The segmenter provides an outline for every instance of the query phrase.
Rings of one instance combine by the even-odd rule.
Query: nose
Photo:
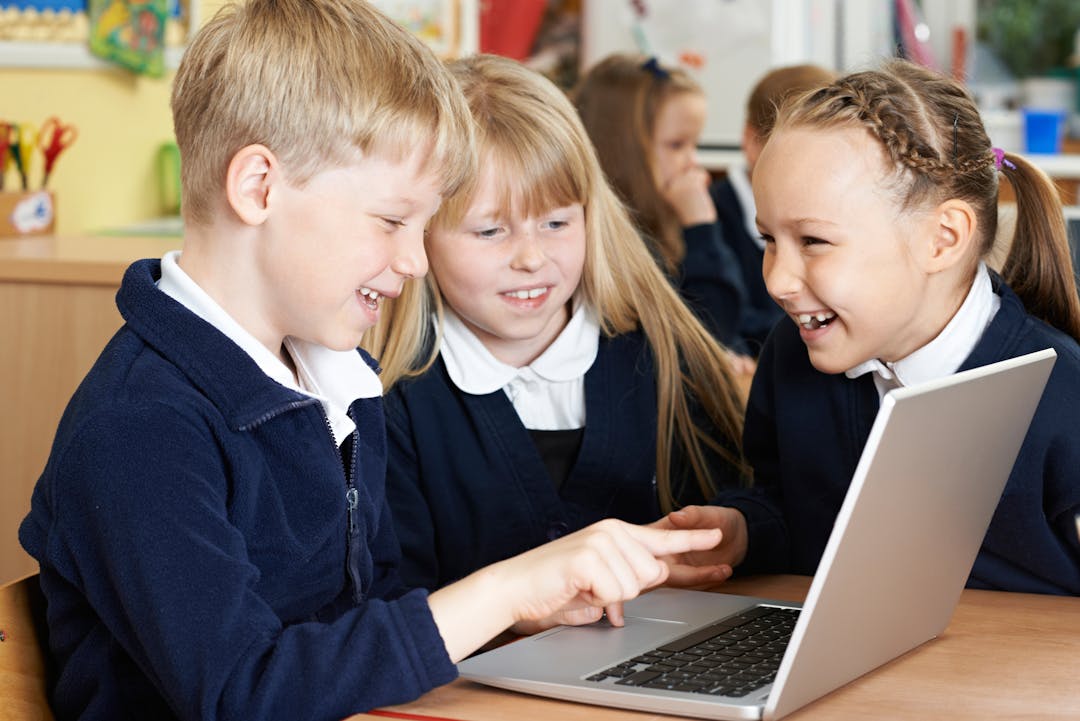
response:
[[[407,236],[401,244],[390,265],[391,269],[396,273],[406,278],[418,278],[424,276],[429,268],[424,243],[424,229],[420,228]]]
[[[766,287],[771,297],[778,302],[794,297],[802,288],[802,263],[794,249],[788,249],[781,243],[775,241],[767,245],[763,260],[762,272]]]
[[[528,272],[536,272],[546,263],[546,256],[541,241],[532,229],[524,229],[517,232],[513,242],[513,248],[511,262],[511,267],[516,270],[520,270]]]
[[[697,167],[700,165],[698,156],[697,147],[694,145],[689,145],[684,161],[684,167],[689,168]]]

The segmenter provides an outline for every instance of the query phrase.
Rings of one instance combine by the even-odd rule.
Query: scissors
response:
[[[37,143],[45,159],[42,187],[44,189],[59,155],[78,138],[78,130],[74,125],[62,123],[55,115],[46,120],[37,136]]]

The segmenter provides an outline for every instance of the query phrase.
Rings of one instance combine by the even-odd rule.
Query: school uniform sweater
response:
[[[744,451],[756,474],[753,491],[723,493],[715,502],[737,508],[747,517],[749,534],[748,553],[739,573],[772,572],[814,574],[880,404],[871,373],[852,380],[842,374],[826,375],[813,368],[794,322],[784,319],[766,341],[751,390],[744,432]],[[1080,425],[1080,348],[1074,340],[1027,314],[1017,296],[994,275],[994,290],[1002,299],[999,311],[959,370],[969,369],[1051,347],[1058,353],[1057,361],[969,577],[969,587],[1037,593],[1080,594],[1080,548],[1072,518],[1080,509],[1080,442],[1075,431]]]
[[[740,271],[739,262],[723,240],[720,226],[716,223],[704,223],[683,228],[686,254],[679,268],[676,281],[681,297],[707,328],[724,345],[738,352],[747,352],[739,331],[746,303],[746,292]]]
[[[35,489],[30,513],[20,528],[20,543],[40,562],[42,587],[48,602],[49,641],[59,677],[51,698],[57,719],[336,719],[377,706],[407,701],[456,676],[421,590],[406,591],[397,576],[398,548],[384,494],[385,431],[380,397],[356,400],[349,409],[357,428],[343,463],[319,400],[273,382],[240,347],[155,287],[160,262],[140,260],[127,271],[116,301],[126,323],[114,336],[73,397],[61,421],[47,466]]]
[[[763,251],[755,236],[750,233],[742,205],[729,179],[723,178],[709,188],[717,213],[722,241],[735,257],[746,295],[738,331],[751,354],[757,356],[770,330],[784,314],[768,293],[762,273]],[[753,225],[754,219],[750,217],[749,222]]]
[[[653,360],[642,333],[632,333],[611,338],[601,337],[595,362],[585,375],[586,424],[577,457],[561,488],[556,489],[541,456],[504,391],[475,396],[461,391],[452,381],[440,356],[425,375],[396,384],[387,395],[388,457],[387,491],[403,553],[402,576],[409,584],[430,588],[442,586],[489,564],[527,550],[609,516],[637,523],[655,521],[661,514],[655,485],[657,404]],[[699,503],[705,500],[676,458],[675,475],[686,480],[676,486],[676,498],[683,503]],[[710,461],[719,488],[737,483],[736,472],[718,457]]]

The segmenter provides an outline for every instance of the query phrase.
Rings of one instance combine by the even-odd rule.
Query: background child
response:
[[[458,88],[428,48],[364,3],[350,0],[253,0],[245,6],[224,8],[197,33],[176,74],[171,107],[183,164],[184,252],[134,264],[125,276],[117,303],[126,321],[71,399],[20,533],[21,543],[40,563],[51,647],[59,675],[51,697],[57,719],[336,719],[382,704],[405,701],[455,676],[453,663],[513,623],[563,613],[568,620],[599,618],[595,605],[614,604],[665,578],[668,568],[653,557],[675,546],[716,544],[719,534],[670,536],[610,520],[430,594],[404,589],[396,574],[398,547],[384,495],[385,435],[379,384],[369,357],[354,350],[363,332],[377,321],[380,297],[397,295],[404,280],[426,272],[422,230],[444,195],[455,188],[473,164],[471,120]]]
[[[969,578],[969,586],[1013,591],[1080,594],[1080,547],[1072,526],[1080,504],[1080,449],[1075,430],[1080,422],[1080,311],[1059,197],[1046,176],[1022,158],[992,148],[973,100],[956,81],[899,60],[881,70],[851,74],[783,109],[756,166],[753,181],[759,227],[767,243],[764,272],[769,291],[790,318],[777,325],[762,353],[749,402],[744,437],[745,451],[755,470],[755,494],[727,494],[719,501],[734,508],[697,508],[669,516],[667,527],[719,526],[727,531],[722,548],[689,561],[741,563],[747,571],[775,570],[814,573],[883,395],[889,388],[925,381],[1052,346],[1059,357]],[[1015,234],[1001,277],[983,264],[996,236],[999,173],[1011,183],[1018,201]]]
[[[572,96],[607,177],[629,209],[657,261],[677,285],[684,300],[721,342],[737,351],[743,351],[739,331],[745,295],[737,260],[721,241],[716,210],[708,193],[709,173],[697,163],[696,146],[705,123],[706,99],[703,90],[683,69],[661,67],[655,58],[616,53],[600,61],[584,75]],[[752,373],[752,364],[739,366]]]
[[[746,116],[742,137],[742,149],[746,165],[734,165],[727,168],[724,177],[713,183],[709,190],[716,209],[721,238],[738,260],[746,296],[741,315],[739,333],[749,353],[756,357],[768,333],[784,313],[769,295],[762,274],[762,264],[765,245],[755,226],[756,211],[750,181],[755,163],[764,145],[775,118],[777,109],[786,97],[832,82],[836,74],[820,66],[806,64],[777,68],[764,75],[753,88],[747,101]]]
[[[574,107],[549,80],[511,60],[481,55],[452,64],[477,122],[481,170],[462,192],[446,200],[431,224],[427,245],[432,270],[426,290],[410,287],[388,316],[389,342],[372,335],[368,347],[383,359],[389,438],[388,495],[403,549],[403,577],[413,583],[434,589],[486,564],[533,547],[606,516],[644,523],[675,507],[712,498],[717,488],[739,484],[741,405],[725,352],[680,300],[639,239],[622,206],[606,183]],[[423,317],[421,328],[401,326]]]

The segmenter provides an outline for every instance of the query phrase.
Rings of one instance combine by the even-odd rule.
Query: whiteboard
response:
[[[611,52],[636,52],[657,56],[662,64],[683,66],[704,87],[708,102],[708,115],[700,146],[705,149],[737,149],[740,144],[747,97],[759,78],[774,67],[811,62],[833,70],[869,65],[892,53],[892,0],[583,0],[581,62],[583,72]],[[697,67],[680,61],[685,56],[700,62]]]

